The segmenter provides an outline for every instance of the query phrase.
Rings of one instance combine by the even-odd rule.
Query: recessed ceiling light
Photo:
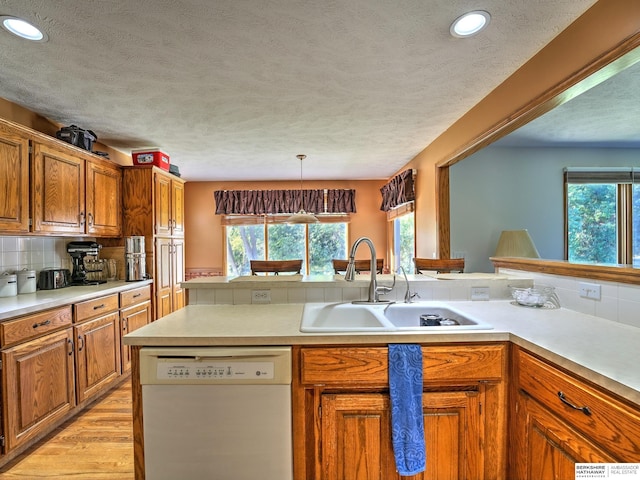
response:
[[[1,26],[6,30],[13,34],[25,39],[33,41],[38,41],[43,42],[48,40],[47,35],[35,26],[25,20],[11,16],[0,16]]]
[[[488,26],[490,19],[490,15],[487,11],[475,11],[469,12],[457,18],[451,25],[450,30],[451,35],[458,38],[466,38],[475,35]]]

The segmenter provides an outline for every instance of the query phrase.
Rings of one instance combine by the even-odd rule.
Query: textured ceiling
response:
[[[603,148],[640,148],[640,62],[630,67],[566,103],[552,110],[495,143],[495,146],[526,147],[580,147]]]
[[[14,37],[0,29],[0,96],[65,125],[72,124],[95,131],[101,142],[128,152],[133,148],[156,146],[167,152],[187,180],[255,180],[300,179],[300,165],[295,154],[305,153],[304,179],[387,179],[593,4],[595,0],[348,0],[305,1],[285,0],[79,0],[0,0],[0,14],[20,16],[38,24],[50,36],[47,43],[31,43]],[[493,15],[489,28],[473,39],[455,39],[449,33],[449,25],[460,13],[483,8]]]

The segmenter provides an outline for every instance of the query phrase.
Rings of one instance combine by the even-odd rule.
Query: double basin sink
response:
[[[408,331],[426,333],[440,333],[467,330],[480,330],[493,329],[491,325],[462,313],[448,303],[432,301],[430,302],[402,303],[377,303],[373,304],[353,303],[313,303],[305,304],[300,330],[307,333],[354,332],[397,332]]]

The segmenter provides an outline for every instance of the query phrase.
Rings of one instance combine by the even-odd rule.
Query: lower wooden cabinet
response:
[[[390,401],[388,391],[387,347],[335,346],[315,347],[294,347],[293,417],[294,431],[294,477],[298,480],[383,480],[403,478],[396,471],[391,436]],[[507,390],[506,375],[508,350],[505,344],[476,344],[472,345],[423,345],[423,414],[428,467],[425,472],[411,477],[416,479],[461,480],[506,479]]]
[[[158,237],[155,241],[155,277],[156,299],[156,318],[160,318],[185,306],[185,295],[180,283],[184,282],[184,239],[180,238],[162,238]]]
[[[321,402],[322,413],[321,424],[323,450],[322,479],[327,480],[390,480],[403,478],[397,473],[391,439],[390,399],[387,394],[363,394],[323,394]],[[432,392],[423,394],[423,413],[427,459],[425,472],[412,476],[416,480],[436,479],[441,480],[476,479],[484,478],[481,441],[483,437],[480,412],[481,396],[476,392]]]
[[[120,375],[120,358],[119,313],[115,312],[74,326],[74,331],[76,342],[77,376],[77,390],[78,402],[82,402],[97,394]]]
[[[151,322],[152,313],[150,299],[138,304],[121,310],[120,316],[121,334],[120,340],[121,342],[122,374],[127,373],[131,370],[131,347],[123,343],[123,336],[130,333]],[[150,289],[147,286],[147,291]]]
[[[510,477],[514,480],[573,480],[575,476],[575,463],[606,462],[622,463],[631,462],[640,462],[640,409],[618,399],[601,389],[516,347],[513,356],[513,371],[512,440],[510,452]]]
[[[2,408],[6,452],[12,450],[27,443],[59,421],[71,411],[76,404],[74,389],[74,365],[72,328],[67,328],[6,349],[2,351],[2,373],[3,395]]]

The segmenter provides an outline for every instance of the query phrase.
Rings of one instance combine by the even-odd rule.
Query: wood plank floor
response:
[[[0,470],[0,480],[17,479],[63,479],[86,480],[134,480],[131,393],[131,380],[127,380],[79,415],[65,423],[40,442]]]

